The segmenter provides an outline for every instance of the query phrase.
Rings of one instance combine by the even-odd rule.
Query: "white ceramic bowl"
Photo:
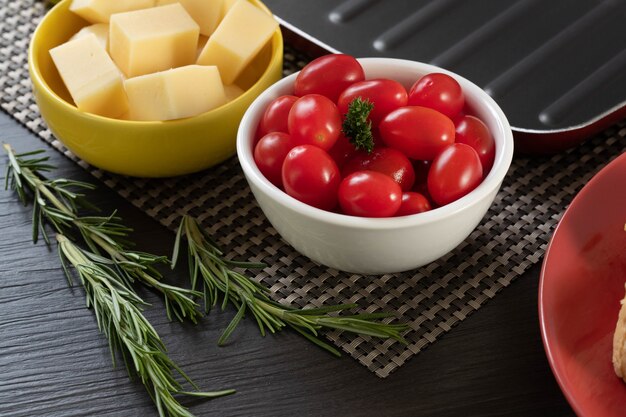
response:
[[[466,79],[437,67],[412,61],[386,58],[364,58],[359,60],[365,70],[366,78],[391,78],[403,84],[407,89],[422,75],[433,72],[444,72],[452,76],[461,84],[468,104],[479,118],[487,124],[495,140],[496,152],[493,168],[481,184],[469,194],[450,204],[424,213],[396,218],[362,218],[327,212],[305,204],[291,197],[269,182],[261,173],[254,162],[253,153],[254,132],[265,109],[270,102],[281,95],[292,94],[296,73],[273,85],[257,98],[245,113],[239,128],[237,140],[237,153],[246,178],[259,205],[273,226],[283,238],[299,252],[317,262],[340,270],[363,274],[379,274],[406,271],[426,264],[450,252],[470,234],[482,219],[493,201],[510,166],[513,153],[513,138],[509,123],[499,106],[480,88]]]

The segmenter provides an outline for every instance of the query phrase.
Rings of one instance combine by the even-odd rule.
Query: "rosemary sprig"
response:
[[[4,147],[9,159],[5,187],[11,185],[24,204],[33,203],[33,239],[36,243],[40,233],[48,244],[49,238],[44,228],[44,221],[50,223],[57,231],[58,250],[63,269],[70,285],[72,285],[72,276],[69,266],[73,267],[85,290],[88,308],[93,308],[100,331],[107,337],[114,365],[116,351],[121,354],[130,377],[138,375],[155,404],[160,416],[194,417],[174,396],[178,394],[207,398],[213,398],[234,393],[232,389],[214,392],[183,391],[181,384],[174,378],[177,373],[190,383],[194,389],[199,389],[180,368],[169,357],[161,338],[142,313],[142,308],[147,305],[135,291],[131,284],[136,280],[152,286],[166,295],[166,302],[179,319],[186,316],[195,321],[200,315],[192,298],[200,293],[167,285],[159,282],[160,275],[153,265],[166,261],[166,258],[127,249],[128,244],[124,239],[131,230],[120,223],[114,215],[107,217],[78,216],[78,209],[90,206],[82,194],[71,190],[94,188],[90,184],[62,179],[46,181],[41,174],[53,168],[46,157],[38,157],[42,150],[17,155],[7,143]],[[86,248],[82,248],[63,233],[77,230]]]
[[[44,226],[45,221],[51,224],[57,233],[66,234],[77,231],[89,249],[95,254],[113,260],[113,267],[128,287],[133,282],[137,281],[160,292],[164,297],[167,315],[170,320],[175,316],[180,321],[187,318],[196,323],[201,316],[193,297],[202,296],[198,292],[162,283],[162,274],[154,267],[160,263],[168,263],[167,257],[129,250],[130,243],[125,239],[133,230],[120,223],[121,219],[114,214],[105,217],[95,216],[79,216],[80,208],[97,209],[88,202],[80,191],[94,189],[93,184],[65,179],[48,180],[43,178],[42,174],[53,169],[46,157],[37,157],[44,151],[36,151],[18,155],[8,144],[3,144],[4,149],[9,157],[5,187],[11,185],[25,205],[30,201],[27,192],[32,193],[33,211],[33,241],[36,243],[40,234],[49,245],[50,241]]]
[[[217,304],[219,296],[222,295],[222,309],[230,302],[239,310],[220,338],[218,344],[224,344],[244,316],[247,311],[255,318],[262,335],[267,331],[274,333],[287,326],[293,329],[314,343],[339,357],[341,352],[319,338],[319,330],[324,329],[335,329],[382,338],[390,338],[406,343],[401,334],[408,326],[401,324],[387,324],[375,320],[391,316],[383,313],[337,316],[332,316],[327,313],[342,311],[356,307],[356,304],[344,304],[319,308],[299,309],[288,307],[273,301],[267,295],[268,289],[252,279],[237,271],[233,268],[262,268],[263,264],[230,261],[224,258],[223,254],[207,233],[200,227],[195,219],[184,215],[177,233],[172,261],[174,266],[178,258],[182,239],[186,239],[188,246],[188,260],[192,289],[197,289],[199,274],[202,280],[206,311]]]
[[[179,394],[208,398],[214,398],[235,393],[234,389],[214,392],[192,392],[184,391],[181,385],[174,377],[174,370],[198,391],[198,387],[191,380],[169,357],[163,342],[157,332],[144,316],[141,309],[146,303],[134,292],[126,287],[123,278],[114,267],[114,261],[108,261],[93,253],[80,248],[65,236],[57,234],[59,254],[68,282],[72,285],[72,276],[67,264],[74,268],[85,290],[88,307],[93,308],[100,331],[104,333],[109,342],[113,361],[115,363],[114,351],[120,351],[130,375],[137,374],[153,400],[160,416],[169,416],[192,417],[191,412],[177,401],[174,395]]]

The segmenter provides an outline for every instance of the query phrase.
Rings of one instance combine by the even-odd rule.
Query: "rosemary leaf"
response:
[[[44,223],[50,224],[57,232],[58,252],[62,268],[70,286],[73,285],[73,271],[85,290],[86,306],[93,309],[99,329],[107,338],[114,367],[117,352],[121,354],[130,378],[138,377],[153,400],[160,416],[193,417],[190,411],[179,403],[175,396],[186,395],[207,398],[213,398],[234,393],[234,389],[212,392],[192,392],[183,390],[182,386],[175,378],[175,374],[189,382],[194,389],[199,389],[184,372],[169,358],[164,343],[154,328],[143,315],[142,308],[148,304],[140,298],[131,284],[137,281],[154,288],[165,296],[167,315],[171,318],[173,314],[180,320],[188,318],[195,322],[200,316],[194,297],[201,293],[165,284],[161,280],[161,276],[154,265],[167,262],[167,258],[146,253],[131,251],[124,239],[131,230],[121,224],[114,213],[109,217],[80,216],[77,209],[88,205],[82,194],[67,188],[80,189],[92,189],[89,184],[64,179],[46,180],[41,174],[52,169],[45,158],[31,158],[42,152],[33,152],[17,155],[10,146],[5,144],[4,149],[10,157],[7,182],[17,193],[21,201],[33,204],[33,241],[37,241],[40,232],[48,244]],[[65,234],[75,232],[76,241],[82,240],[82,244],[76,243]]]
[[[36,244],[40,233],[48,244],[49,240],[43,225],[44,220],[54,228],[57,233],[69,235],[77,232],[94,255],[100,255],[109,258],[115,265],[120,277],[129,284],[137,281],[161,293],[165,300],[167,318],[175,317],[181,321],[186,318],[195,323],[202,317],[194,297],[201,297],[201,293],[195,291],[164,284],[161,275],[154,266],[168,263],[167,257],[131,251],[130,244],[126,239],[133,230],[123,224],[115,212],[108,216],[80,216],[78,207],[91,206],[78,190],[90,190],[95,188],[92,184],[66,179],[46,180],[41,173],[52,170],[47,157],[34,157],[43,153],[38,151],[17,155],[8,144],[3,144],[4,149],[9,157],[9,169],[10,183],[24,203],[28,203],[27,192],[33,194],[33,240]]]
[[[224,259],[222,252],[200,227],[195,219],[189,216],[183,216],[176,238],[175,249],[171,262],[175,265],[180,254],[180,247],[183,239],[187,240],[189,271],[192,282],[192,288],[196,288],[198,273],[204,286],[205,304],[207,308],[216,304],[218,293],[222,296],[223,305],[229,303],[235,306],[238,312],[220,338],[218,344],[223,345],[247,312],[254,316],[262,336],[266,331],[274,333],[288,326],[319,346],[335,355],[340,356],[339,351],[318,337],[318,331],[325,329],[336,329],[369,336],[394,339],[402,343],[406,343],[401,335],[408,327],[403,324],[388,324],[376,320],[390,316],[384,313],[373,313],[341,316],[327,314],[354,308],[355,304],[346,304],[306,309],[297,309],[272,301],[267,294],[269,290],[240,272],[231,269],[232,265],[260,266],[255,263],[240,263]]]

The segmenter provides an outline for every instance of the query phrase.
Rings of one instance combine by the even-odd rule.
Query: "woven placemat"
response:
[[[450,254],[420,269],[404,273],[379,276],[362,276],[344,273],[315,264],[285,243],[270,225],[256,204],[235,158],[201,173],[173,179],[150,180],[121,177],[98,170],[79,160],[53,137],[40,117],[32,96],[27,67],[27,48],[30,36],[45,10],[44,4],[26,0],[0,0],[0,104],[5,111],[56,149],[79,164],[135,205],[170,229],[175,229],[182,213],[190,213],[199,218],[212,235],[235,257],[266,262],[269,266],[255,277],[270,288],[275,301],[302,306],[320,306],[326,303],[357,303],[368,311],[392,311],[411,325],[406,337],[410,344],[332,333],[327,334],[330,340],[380,377],[385,377],[467,317],[542,258],[552,232],[566,206],[577,192],[601,167],[626,150],[626,124],[622,122],[571,151],[548,158],[516,158],[489,212],[471,236]],[[287,46],[285,56],[285,75],[300,68],[308,61]]]

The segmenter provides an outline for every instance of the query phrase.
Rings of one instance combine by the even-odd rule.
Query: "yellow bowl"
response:
[[[29,70],[35,98],[42,116],[55,136],[77,156],[96,167],[119,174],[143,177],[167,177],[195,172],[217,164],[234,155],[237,129],[245,111],[257,96],[282,77],[283,42],[281,32],[278,28],[270,43],[235,82],[246,91],[243,95],[220,107],[200,115],[185,119],[161,122],[145,122],[111,119],[79,111],[73,103],[49,55],[50,49],[65,42],[82,27],[89,25],[86,21],[69,11],[71,0],[62,0],[41,21],[32,38],[29,50]],[[270,13],[259,0],[249,0],[254,4]]]

